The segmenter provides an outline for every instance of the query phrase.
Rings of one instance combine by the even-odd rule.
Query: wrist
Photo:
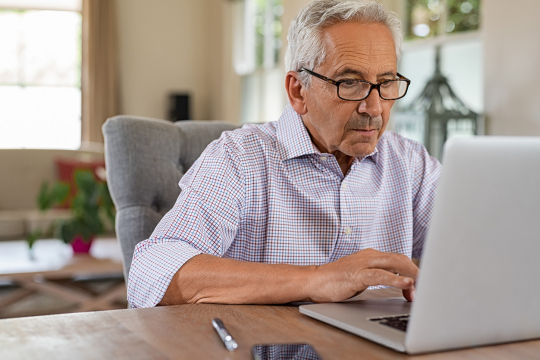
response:
[[[303,282],[303,289],[302,293],[304,297],[303,301],[307,301],[314,302],[316,297],[315,294],[317,290],[318,286],[319,269],[320,265],[312,265],[306,267],[305,278]]]

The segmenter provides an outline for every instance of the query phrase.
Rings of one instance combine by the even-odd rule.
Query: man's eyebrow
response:
[[[362,78],[364,78],[364,72],[350,68],[345,68],[341,70],[333,75],[333,77],[338,77],[342,76],[346,74],[352,74],[360,76]]]
[[[378,77],[391,76],[395,77],[397,76],[397,72],[392,71],[388,71],[384,73],[378,75]]]
[[[357,70],[350,68],[345,68],[333,75],[333,78],[338,78],[344,75],[349,74],[357,75],[364,80],[365,76],[364,78],[365,73],[362,71]],[[397,72],[393,71],[387,71],[385,72],[376,76],[378,77],[391,76],[395,77],[397,76]]]

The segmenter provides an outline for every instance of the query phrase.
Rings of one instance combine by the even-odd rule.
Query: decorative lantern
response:
[[[467,136],[478,135],[479,124],[481,117],[469,108],[456,96],[448,83],[447,78],[440,72],[440,47],[436,47],[435,73],[425,86],[421,94],[395,116],[395,131],[423,143],[432,156],[441,159],[444,142],[451,136]]]

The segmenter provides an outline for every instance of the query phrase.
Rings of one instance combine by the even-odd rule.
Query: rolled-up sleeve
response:
[[[211,143],[198,160],[180,181],[181,193],[174,206],[162,219],[149,239],[139,243],[135,249],[128,282],[128,300],[132,307],[153,307],[161,301],[175,273],[191,258],[202,253],[221,256],[227,251],[235,237],[242,214],[245,184],[243,172],[240,165],[241,155],[228,139],[225,132],[220,139]]]

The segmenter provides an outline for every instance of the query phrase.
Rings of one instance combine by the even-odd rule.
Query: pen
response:
[[[230,351],[234,351],[239,346],[236,342],[228,332],[225,327],[223,323],[219,318],[216,318],[212,320],[212,324],[218,334],[222,340],[226,348]]]

